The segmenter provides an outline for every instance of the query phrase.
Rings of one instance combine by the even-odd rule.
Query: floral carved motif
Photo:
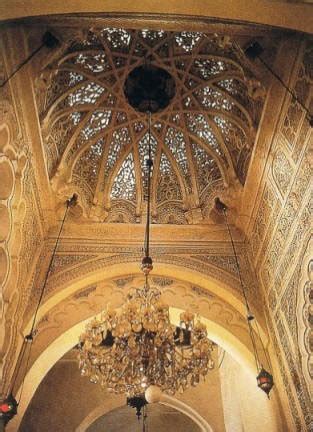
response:
[[[273,174],[274,179],[278,188],[283,196],[284,196],[287,191],[289,185],[293,174],[293,169],[288,159],[283,151],[279,150],[275,154],[272,166]]]
[[[207,211],[214,199],[214,193],[220,193],[235,177],[241,184],[245,183],[255,135],[263,104],[264,92],[254,76],[254,71],[233,42],[221,46],[219,37],[196,32],[177,32],[93,27],[71,35],[68,46],[61,50],[61,57],[45,66],[37,80],[37,101],[40,114],[49,174],[53,187],[60,197],[72,190],[77,192],[84,207],[84,216],[119,223],[138,222],[145,209],[145,197],[144,173],[149,141],[147,115],[134,110],[129,104],[123,90],[129,72],[148,58],[152,65],[167,70],[175,83],[175,96],[167,108],[152,115],[150,144],[154,163],[152,175],[152,204],[156,222],[178,224],[197,223],[208,216]],[[183,213],[196,207],[203,208],[202,217],[188,218]]]
[[[311,430],[309,389],[311,385],[309,360],[308,313],[304,306],[309,295],[308,278],[300,279],[303,258],[310,236],[310,221],[312,217],[312,192],[310,154],[309,146],[312,135],[306,115],[298,103],[288,96],[286,105],[281,115],[282,122],[277,134],[275,152],[273,153],[272,172],[267,174],[264,179],[264,191],[271,191],[270,202],[263,192],[251,236],[251,245],[263,289],[268,293],[267,302],[269,306],[268,321],[281,375],[288,397],[289,404],[296,430]],[[294,80],[291,84],[300,100],[310,107],[312,98],[312,64],[312,42],[299,42],[299,55],[296,62]]]

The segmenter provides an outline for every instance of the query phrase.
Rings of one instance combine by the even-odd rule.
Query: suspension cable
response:
[[[20,353],[18,358],[17,365],[13,377],[10,394],[11,393],[13,394],[14,389],[17,379],[20,374],[21,367],[23,362],[26,350],[26,346],[29,346],[25,370],[24,375],[22,382],[20,395],[18,404],[21,399],[25,379],[28,367],[34,335],[38,312],[44,295],[47,282],[50,275],[55,256],[58,248],[59,243],[63,230],[64,225],[66,220],[69,208],[75,206],[77,202],[77,196],[75,193],[71,198],[66,201],[66,207],[61,223],[56,240],[50,259],[47,271],[44,280],[36,308],[34,314],[30,331],[24,338]]]

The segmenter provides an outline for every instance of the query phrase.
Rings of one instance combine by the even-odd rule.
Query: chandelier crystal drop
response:
[[[140,395],[151,385],[157,385],[164,392],[172,395],[178,392],[183,392],[187,387],[197,385],[214,365],[211,356],[213,343],[208,340],[206,327],[189,312],[183,312],[180,316],[180,325],[177,327],[170,323],[169,307],[161,299],[161,293],[157,288],[146,285],[142,288],[136,289],[128,295],[127,301],[120,311],[110,310],[104,311],[99,319],[95,318],[87,325],[85,333],[81,335],[80,343],[79,364],[82,375],[88,376],[93,383],[99,383],[109,391],[131,397]]]
[[[149,113],[149,147],[146,159],[146,180],[147,214],[145,234],[144,254],[141,267],[145,277],[145,281],[142,287],[133,289],[129,292],[125,303],[121,309],[117,310],[108,309],[102,312],[100,318],[95,318],[87,324],[85,331],[80,337],[79,350],[79,367],[82,375],[88,376],[91,382],[98,383],[109,391],[119,394],[124,394],[129,398],[141,397],[150,386],[157,386],[161,391],[171,395],[185,390],[190,386],[196,386],[214,366],[212,358],[213,343],[208,339],[206,326],[190,312],[186,311],[180,314],[180,321],[178,326],[171,324],[169,306],[162,301],[160,289],[149,284],[149,275],[153,268],[153,262],[149,252],[150,230],[151,178],[153,164],[151,146],[151,109]],[[140,105],[150,106],[146,91],[137,93],[142,96],[143,101],[136,100],[135,110]],[[154,106],[162,106],[156,102]],[[129,104],[133,103],[130,97]],[[169,97],[166,103],[170,103]]]

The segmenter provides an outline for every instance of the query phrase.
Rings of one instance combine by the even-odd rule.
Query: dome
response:
[[[226,193],[231,186],[237,190],[244,184],[262,107],[260,86],[240,48],[227,37],[195,32],[179,32],[106,28],[92,28],[81,32],[70,40],[58,59],[54,59],[43,71],[41,78],[46,82],[46,91],[37,96],[43,132],[48,171],[51,183],[60,197],[75,191],[79,196],[85,217],[108,222],[140,222],[146,210],[144,175],[148,144],[148,115],[133,108],[129,103],[124,91],[127,80],[132,71],[148,62],[152,67],[164,70],[174,82],[175,93],[166,107],[152,114],[151,135],[152,154],[154,162],[152,177],[152,209],[153,223],[206,223],[215,197]]]

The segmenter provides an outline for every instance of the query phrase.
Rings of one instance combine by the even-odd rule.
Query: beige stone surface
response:
[[[225,159],[198,136],[198,156],[203,149],[219,177],[217,184],[199,172],[185,121],[180,123],[187,155],[176,156],[165,142],[166,132],[159,133],[156,166],[160,166],[162,150],[168,153],[171,167],[171,184],[155,174],[151,254],[154,259],[154,276],[177,319],[178,311],[187,307],[200,314],[207,324],[210,337],[240,363],[242,377],[254,371],[253,352],[245,320],[245,308],[233,253],[222,218],[213,208],[215,196],[221,196],[230,207],[230,221],[248,299],[256,319],[253,327],[262,363],[273,371],[275,384],[273,405],[253,400],[253,384],[249,377],[249,392],[230,403],[244,418],[234,427],[229,419],[224,383],[233,388],[237,379],[226,370],[222,384],[219,371],[214,371],[208,382],[182,395],[183,401],[208,421],[214,431],[231,432],[238,430],[256,431],[258,407],[268,411],[271,421],[266,431],[304,431],[310,429],[310,402],[312,374],[312,345],[310,300],[312,288],[311,259],[312,128],[304,111],[258,62],[249,62],[238,48],[244,48],[251,38],[259,40],[265,49],[264,57],[307,107],[312,107],[312,38],[304,34],[244,23],[248,21],[310,32],[311,5],[256,1],[247,8],[246,2],[212,3],[206,11],[194,2],[105,3],[110,15],[37,17],[43,15],[82,12],[96,13],[105,9],[99,2],[27,2],[1,1],[0,20],[30,15],[38,18],[2,24],[0,30],[0,83],[40,43],[43,32],[48,29],[60,36],[60,46],[52,52],[45,48],[6,85],[0,89],[0,398],[5,397],[12,386],[12,378],[24,335],[29,332],[63,215],[65,198],[74,192],[79,193],[79,205],[69,213],[35,323],[35,334],[18,415],[8,426],[7,431],[16,432],[25,412],[20,431],[73,431],[102,404],[107,410],[95,428],[122,417],[122,399],[105,394],[81,379],[72,359],[59,359],[75,345],[83,323],[109,304],[119,307],[128,289],[142,283],[139,272],[144,230],[145,207],[141,182],[140,155],[136,145],[140,138],[134,133],[104,182],[104,175],[110,149],[103,152],[99,171],[95,174],[92,155],[84,159],[82,148],[77,147],[87,122],[101,106],[81,99],[83,83],[77,82],[78,96],[60,72],[65,63],[77,79],[79,61],[70,67],[69,57],[80,58],[81,43],[92,34],[97,37],[106,26],[124,28],[131,27],[132,41],[141,41],[141,46],[174,75],[183,98],[174,100],[179,114],[188,96],[194,98],[193,107],[206,112],[211,126],[215,116],[232,121],[242,132],[240,141],[229,130],[223,138],[221,124],[213,127],[213,135],[226,155]],[[232,64],[237,71],[221,72],[222,91],[211,76],[207,87],[221,93],[223,101],[217,100],[218,113],[200,104],[189,80],[194,79],[199,87],[207,85],[206,79],[191,73],[199,39],[203,47],[210,40],[220,55],[220,61]],[[98,80],[89,70],[85,79],[95,92],[94,80],[117,97],[113,111],[130,115],[127,127],[139,119],[123,101],[122,84],[130,68],[132,54],[110,45],[110,32],[101,44],[113,71]],[[177,53],[167,64],[166,46],[160,41],[161,51],[149,46],[139,31],[146,27],[167,29],[167,40],[174,35],[186,47],[176,47]],[[133,151],[137,193],[121,197],[115,185],[122,185],[120,171],[129,152]],[[76,124],[78,105],[71,105],[76,96],[86,114],[85,123]],[[110,142],[121,118],[116,114],[105,138]],[[191,422],[171,407],[168,421],[177,415],[186,426]],[[207,37],[185,35],[184,30],[205,31]],[[165,121],[160,114],[158,120],[168,132],[171,112]],[[87,153],[94,143],[89,134],[83,148]],[[235,80],[236,94],[230,95],[228,79]],[[17,378],[13,392],[17,396],[22,380],[21,373]],[[57,121],[74,114],[71,126]],[[189,66],[175,63],[174,59],[191,62]],[[174,190],[176,202],[165,199]],[[189,171],[183,172],[183,161],[187,161]],[[207,181],[213,188],[204,195]],[[120,15],[121,11],[136,14],[131,16]],[[164,421],[159,411],[155,421]],[[90,46],[98,50],[93,38]],[[143,57],[139,56],[135,60],[139,65]],[[61,154],[65,148],[68,160]]]

